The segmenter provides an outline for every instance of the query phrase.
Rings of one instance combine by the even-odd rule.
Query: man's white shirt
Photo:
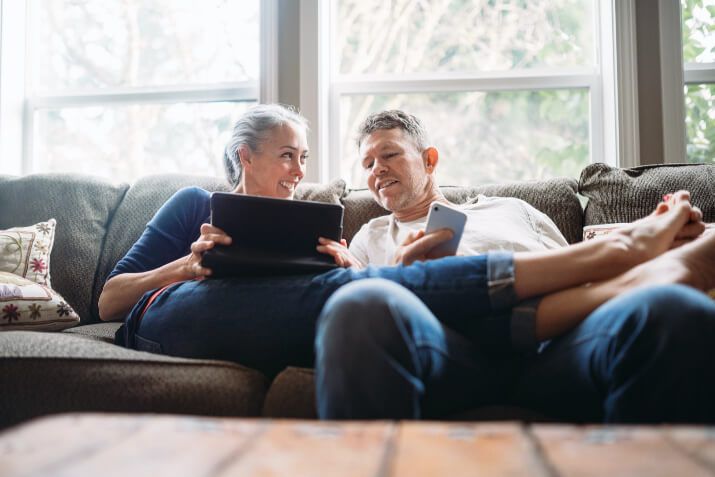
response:
[[[457,255],[471,256],[492,251],[535,251],[559,248],[569,244],[549,217],[522,200],[514,198],[487,197],[479,194],[476,202],[457,206],[461,210],[467,214],[467,220],[462,238],[457,251]],[[427,216],[408,222],[402,222],[395,219],[393,214],[373,219],[363,226],[354,237],[349,247],[350,253],[364,265],[391,265],[398,246],[402,244],[409,233],[424,229],[426,225]]]

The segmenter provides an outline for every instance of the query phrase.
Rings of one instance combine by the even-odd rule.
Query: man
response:
[[[543,340],[567,330],[538,330],[534,317],[555,302],[549,298],[502,307],[494,304],[513,292],[517,275],[497,272],[488,290],[493,308],[512,315],[506,320],[496,312],[476,329],[445,316],[436,317],[415,295],[399,285],[380,279],[352,283],[337,291],[324,307],[316,338],[316,373],[318,408],[320,418],[407,418],[438,417],[479,405],[512,402],[564,419],[597,421],[712,420],[715,416],[708,403],[715,392],[712,366],[697,370],[692,363],[715,363],[711,343],[715,336],[715,316],[712,303],[695,290],[672,286],[640,290],[608,302],[568,333],[550,342]],[[446,231],[424,236],[426,216],[432,201],[445,201],[433,177],[439,158],[436,148],[427,146],[424,131],[418,119],[399,111],[389,111],[370,116],[361,127],[358,143],[370,190],[378,202],[393,213],[367,223],[356,235],[348,250],[343,244],[324,241],[321,250],[334,256],[339,264],[360,268],[370,265],[405,264],[435,258],[431,250],[452,236]],[[469,216],[458,254],[469,255],[496,249],[511,251],[553,249],[567,244],[550,219],[517,199],[492,199],[480,196],[475,204],[462,207]],[[627,274],[593,287],[595,291],[630,286],[635,278]],[[482,336],[504,337],[503,342],[511,342],[511,350],[497,352]],[[581,300],[583,289],[564,291],[556,301]],[[655,276],[647,269],[633,269],[636,276]],[[451,284],[434,283],[436,290]],[[677,312],[678,320],[666,319]]]
[[[332,252],[341,265],[363,268],[367,265],[391,265],[401,263],[407,265],[417,260],[436,256],[425,257],[438,243],[448,239],[449,235],[444,233],[427,236],[423,234],[430,205],[434,201],[448,203],[437,184],[435,174],[439,161],[438,149],[429,145],[426,132],[418,118],[400,111],[386,111],[368,117],[361,127],[358,141],[362,165],[366,172],[368,187],[377,202],[392,213],[372,220],[358,231],[347,250],[335,243],[323,245],[319,250]],[[569,245],[562,234],[549,217],[522,200],[511,198],[493,198],[480,195],[475,202],[459,206],[469,217],[456,255],[466,256],[498,250],[521,251],[546,250]]]

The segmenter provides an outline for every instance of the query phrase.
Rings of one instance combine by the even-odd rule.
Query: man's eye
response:
[[[394,152],[392,153],[388,153],[384,155],[383,154],[383,158],[388,159],[394,157],[398,155],[398,153]]]
[[[368,170],[372,168],[374,163],[372,160],[371,162],[365,163],[363,165],[364,169]]]

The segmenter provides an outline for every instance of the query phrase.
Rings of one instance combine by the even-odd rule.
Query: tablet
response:
[[[342,236],[344,209],[342,205],[317,202],[281,199],[221,192],[213,192],[210,199],[211,223],[226,232],[233,239],[230,246],[219,245],[203,254],[202,265],[212,269],[213,276],[256,275],[320,272],[336,268],[333,257],[316,251],[319,236],[339,241]]]

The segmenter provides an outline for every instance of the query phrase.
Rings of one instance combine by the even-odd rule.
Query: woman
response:
[[[329,296],[342,285],[360,279],[375,277],[386,278],[410,289],[439,317],[459,328],[458,323],[487,317],[496,309],[489,301],[490,264],[498,262],[496,254],[418,262],[407,267],[367,268],[363,270],[339,269],[323,274],[265,278],[239,278],[204,280],[212,271],[201,266],[201,254],[217,244],[229,244],[232,239],[220,230],[206,223],[209,215],[209,193],[199,188],[188,188],[177,192],[155,215],[140,238],[110,274],[99,300],[100,317],[105,321],[127,319],[116,341],[133,348],[183,357],[225,359],[242,363],[270,374],[288,365],[310,365],[313,361],[312,347],[316,320]],[[291,199],[304,173],[307,154],[306,123],[301,116],[280,106],[268,105],[252,108],[237,122],[225,158],[227,172],[236,192]],[[515,287],[520,297],[533,296],[583,284],[603,275],[603,265],[611,265],[614,255],[612,238],[546,253],[533,260],[533,256],[514,255],[515,269],[535,271],[520,274]],[[648,220],[631,228],[632,240],[624,246],[637,250],[647,245],[649,253],[631,254],[630,266],[663,252],[671,245],[679,230],[696,215],[685,196]],[[589,303],[569,312],[564,320],[542,327],[542,338],[554,336],[585,317],[598,303]],[[480,331],[488,339],[493,334],[499,338],[504,331],[491,329],[487,319]],[[542,270],[548,270],[554,281],[544,280]]]

